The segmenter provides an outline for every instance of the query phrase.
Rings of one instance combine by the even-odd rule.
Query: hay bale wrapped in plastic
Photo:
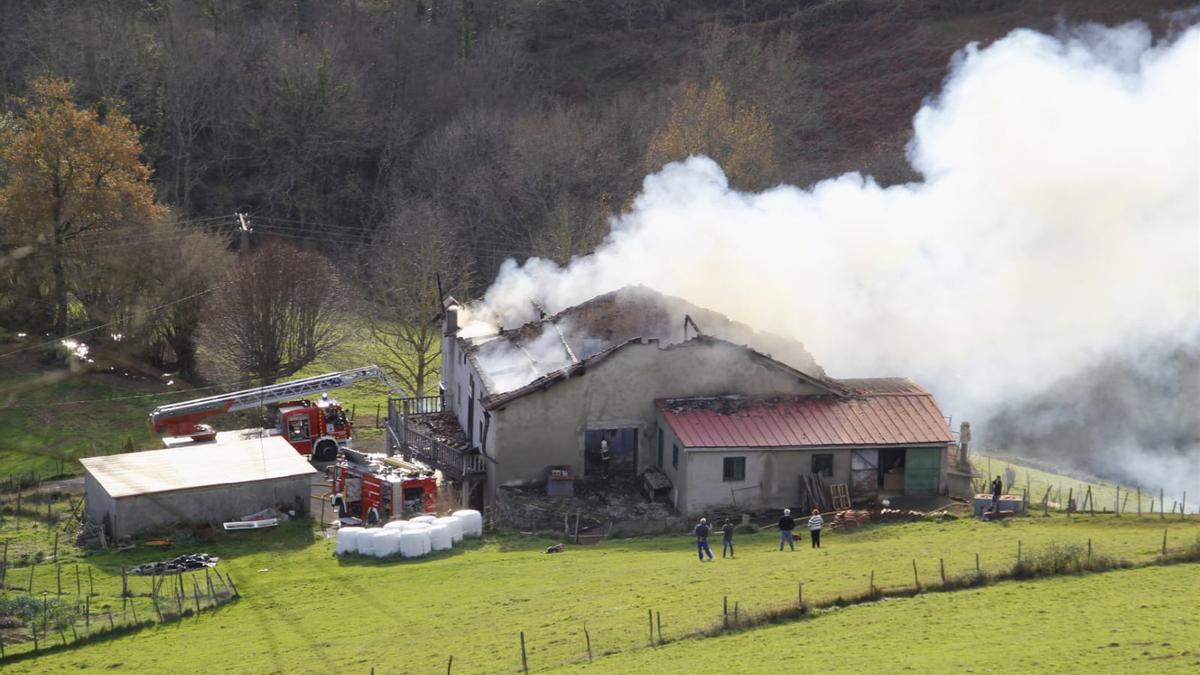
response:
[[[428,554],[431,550],[431,543],[428,527],[423,528],[411,526],[399,531],[399,547],[401,555],[406,558],[415,558]]]
[[[395,528],[381,528],[377,530],[372,538],[373,550],[375,557],[381,558],[395,556],[400,554],[400,535],[402,530]]]
[[[409,522],[416,523],[424,523],[431,524],[437,520],[436,516],[428,515],[418,515],[420,516],[415,516],[409,519]]]
[[[463,532],[462,521],[452,516],[438,518],[435,522],[435,525],[441,524],[447,526],[451,533],[452,537],[452,542],[456,544],[462,541],[463,537]]]
[[[364,530],[359,527],[345,527],[337,530],[336,541],[336,546],[335,550],[337,555],[352,554],[358,553],[358,537]]]
[[[482,536],[483,524],[482,515],[478,510],[463,510],[455,511],[452,516],[462,521],[464,538],[476,538]]]
[[[387,529],[405,529],[410,523],[406,520],[393,520],[386,523],[383,527]]]
[[[452,549],[453,544],[453,537],[451,529],[446,524],[436,523],[428,529],[432,551],[439,551]]]
[[[393,544],[392,540],[397,534],[394,530],[390,530],[385,528],[377,528],[369,531],[371,538],[371,554],[375,557],[384,557],[398,553],[398,543]]]

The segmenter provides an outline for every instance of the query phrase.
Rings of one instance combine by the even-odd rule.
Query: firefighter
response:
[[[602,478],[608,479],[608,472],[611,456],[609,449],[608,442],[606,439],[602,439],[600,446],[600,456],[602,467]]]

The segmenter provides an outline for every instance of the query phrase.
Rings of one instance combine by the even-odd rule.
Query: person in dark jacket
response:
[[[778,526],[781,534],[780,541],[779,550],[782,551],[785,543],[789,545],[792,551],[796,550],[792,531],[795,526],[795,522],[790,513],[790,509],[785,509],[782,516],[778,522]]]
[[[694,532],[696,539],[699,559],[703,563],[705,554],[706,552],[709,560],[713,560],[714,556],[708,544],[707,538],[710,532],[710,528],[707,522],[706,518],[701,518],[699,524],[695,527]]]
[[[992,492],[992,511],[997,513],[998,509],[999,503],[1003,490],[1003,484],[1000,476],[998,474],[995,479],[991,484]]]
[[[730,558],[734,558],[734,549],[733,542],[734,526],[726,519],[722,527],[723,535],[723,553],[722,557],[726,558],[726,552],[728,552]]]

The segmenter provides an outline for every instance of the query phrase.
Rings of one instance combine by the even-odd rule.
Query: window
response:
[[[660,428],[657,435],[657,466],[662,469],[663,463],[664,439],[662,429]]]
[[[306,417],[289,419],[289,441],[300,441],[309,439],[309,421]]]
[[[745,480],[745,466],[746,462],[745,457],[727,457],[723,459],[723,481],[741,481]]]
[[[672,463],[673,467],[677,469],[678,468],[679,450],[678,446],[673,444]]]
[[[834,462],[832,454],[814,454],[812,457],[811,474],[818,475],[824,477],[833,477],[833,468]]]

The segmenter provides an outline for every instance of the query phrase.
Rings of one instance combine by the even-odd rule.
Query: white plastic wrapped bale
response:
[[[410,524],[409,521],[403,520],[393,520],[386,523],[383,527],[387,529],[405,529]]]
[[[438,518],[435,522],[435,525],[441,524],[446,526],[450,530],[452,537],[452,542],[456,544],[462,541],[463,537],[463,525],[462,521],[452,516]]]
[[[481,513],[476,510],[460,510],[453,512],[452,517],[462,520],[463,532],[464,537],[471,538],[482,537],[483,522]]]
[[[336,553],[339,555],[354,553],[358,553],[358,546],[357,537],[363,532],[363,528],[355,527],[345,527],[338,530],[336,537]]]
[[[399,547],[401,555],[406,558],[414,558],[423,556],[430,552],[431,548],[430,536],[427,528],[409,527],[399,531]]]
[[[428,515],[419,515],[409,519],[409,522],[418,523],[425,523],[432,524],[437,520],[436,516]]]
[[[392,540],[398,535],[395,531],[384,528],[378,528],[370,531],[371,535],[371,554],[375,557],[384,557],[398,553],[398,542],[394,544]]]
[[[400,554],[400,535],[402,530],[394,528],[381,528],[376,530],[372,540],[374,556],[380,558],[394,556]]]
[[[446,524],[440,523],[436,523],[429,528],[431,547],[432,551],[440,551],[452,549],[453,544],[453,536],[451,530]]]

